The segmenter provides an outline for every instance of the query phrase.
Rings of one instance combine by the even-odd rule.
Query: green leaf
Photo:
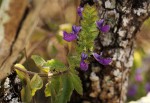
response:
[[[48,89],[46,90],[50,89],[49,92],[51,92],[51,102],[54,103],[58,103],[58,99],[62,92],[61,93],[62,89],[62,80],[60,76],[55,77],[51,78],[48,85],[50,87],[46,88]],[[49,91],[47,91],[47,92],[48,92]]]
[[[15,67],[20,69],[22,69],[20,70],[16,69],[15,70],[19,78],[22,82],[24,84],[25,81],[28,76],[29,79],[29,75],[24,72],[22,72],[24,71],[27,71],[25,67],[23,65],[19,64],[15,64]],[[22,71],[21,70],[24,70]]]
[[[81,22],[82,30],[79,35],[79,39],[78,43],[79,41],[79,47],[77,48],[82,48],[79,50],[83,49],[81,50],[86,50],[87,53],[90,49],[90,48],[94,46],[94,40],[97,36],[99,32],[99,31],[96,26],[96,23],[95,23],[98,19],[98,14],[95,6],[93,6],[85,5],[83,12],[83,20]],[[82,53],[80,52],[82,51],[78,52],[78,53]]]
[[[55,93],[55,86],[54,88],[51,84],[50,86],[51,96],[51,103],[59,103],[57,102],[58,98],[57,99],[58,95],[58,94]]]
[[[64,75],[61,77],[62,81],[62,91],[61,95],[60,95],[57,103],[66,103],[71,100],[70,99],[70,98],[74,88],[73,89],[73,85],[69,74],[65,74],[67,75]]]
[[[32,55],[31,57],[34,61],[36,65],[42,67],[40,66],[44,66],[43,65],[46,61],[41,57],[37,55]]]
[[[74,88],[71,80],[71,75],[69,74],[66,74],[56,77],[51,78],[49,82],[48,82],[46,86],[45,93],[46,96],[50,96],[51,94],[51,103],[67,103],[69,101]]]
[[[50,79],[50,80],[46,85],[45,91],[45,95],[46,97],[51,96],[53,96],[51,98],[53,102],[56,101],[56,98],[59,94],[62,87],[61,82],[62,84],[60,76],[56,76],[58,77],[54,77]]]
[[[25,67],[24,66],[20,64],[16,64],[15,67],[20,69],[22,69],[20,70],[15,69],[16,72],[22,83],[21,97],[23,102],[30,103],[32,99],[31,91],[30,84],[30,78],[28,74],[24,72],[22,72],[24,71],[27,71]],[[21,70],[24,70],[22,71]]]
[[[32,97],[32,95],[30,85],[30,80],[28,78],[27,83],[27,85],[23,86],[22,90],[21,91],[21,98],[23,102],[27,103],[31,103]]]
[[[42,88],[43,86],[43,81],[39,75],[37,74],[35,74],[31,80],[30,84],[32,92],[32,96],[34,96],[36,91]]]
[[[83,90],[81,81],[78,75],[71,73],[71,77],[70,77],[74,87],[77,92],[81,95],[83,94]]]
[[[72,56],[68,56],[68,61],[70,69],[74,69],[75,67],[79,67],[80,62],[80,58],[82,57],[78,56],[74,56],[70,55]]]
[[[58,77],[53,77],[53,79],[51,79],[51,84],[54,88],[55,92],[55,94],[59,94],[62,87],[62,81],[60,76],[56,76]]]
[[[26,68],[21,64],[15,64],[15,67],[17,67],[21,69],[26,71]]]
[[[54,59],[50,59],[52,60],[49,60],[45,63],[43,64],[43,68],[49,68],[51,70],[62,71],[66,70],[66,69],[65,65],[61,62],[57,60]]]
[[[51,82],[48,82],[45,87],[46,87],[44,91],[45,93],[45,95],[46,97],[51,96],[51,87],[50,89]]]

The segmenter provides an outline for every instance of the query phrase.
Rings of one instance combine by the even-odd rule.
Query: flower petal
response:
[[[88,64],[86,63],[82,60],[81,59],[80,66],[81,70],[86,71],[88,68]]]
[[[81,56],[81,60],[83,60],[87,59],[88,55],[84,53],[82,53]]]
[[[142,73],[142,69],[138,68],[136,71],[135,76],[135,80],[138,82],[142,82],[143,78]]]
[[[138,82],[142,82],[143,78],[141,74],[136,74],[135,76],[135,80]]]
[[[80,17],[82,17],[82,15],[83,7],[78,7],[77,12]]]
[[[96,54],[98,53],[93,53],[94,58],[97,60],[101,59],[100,58],[100,55]]]
[[[68,33],[64,31],[63,34],[63,39],[69,42],[70,42],[77,39],[77,35],[72,33]]]
[[[107,65],[113,60],[110,58],[104,58],[97,54],[98,53],[93,53],[94,58],[101,64],[103,65]]]
[[[112,60],[111,58],[99,58],[101,59],[97,60],[98,62],[104,65],[108,65]]]
[[[96,21],[96,24],[99,29],[101,29],[102,26],[104,22],[104,19],[103,19]]]
[[[137,94],[137,89],[138,89],[137,85],[133,85],[131,86],[130,86],[127,94],[129,95],[127,96],[135,96],[136,92]]]
[[[147,92],[150,92],[150,83],[146,83],[145,88]]]
[[[106,26],[103,26],[99,29],[103,32],[108,32],[110,30],[110,26],[108,25],[104,25]]]
[[[72,28],[72,33],[77,34],[78,34],[81,29],[81,26],[77,26],[73,25]]]

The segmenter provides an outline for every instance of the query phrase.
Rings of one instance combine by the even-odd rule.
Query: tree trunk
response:
[[[133,61],[133,56],[135,44],[135,40],[136,34],[139,31],[142,24],[149,16],[150,14],[150,1],[148,0],[98,0],[94,0],[97,7],[99,14],[100,19],[104,18],[107,23],[111,26],[111,28],[110,32],[103,34],[99,35],[97,39],[95,41],[95,52],[99,53],[102,52],[104,57],[111,57],[113,61],[110,65],[106,66],[100,64],[95,61],[91,62],[91,67],[87,73],[81,73],[80,72],[82,81],[83,81],[84,91],[83,97],[79,96],[78,95],[74,93],[71,100],[71,103],[104,103],[125,103],[128,83],[128,78],[131,65],[132,67]],[[90,2],[90,0],[82,0],[81,2],[81,6],[83,6],[87,3],[91,4],[89,5],[94,5],[94,2]]]
[[[3,0],[1,5],[0,12],[0,81],[1,81],[9,74],[10,74],[12,67],[16,61],[20,54],[20,52],[22,52],[30,38],[31,35],[38,21],[38,18],[39,12],[41,9],[45,0],[35,0],[33,2],[32,9],[29,8],[30,4],[29,4],[28,0],[17,0],[17,3],[16,0]],[[38,3],[36,2],[38,1]]]

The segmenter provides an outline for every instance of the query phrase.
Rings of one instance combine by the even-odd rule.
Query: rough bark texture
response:
[[[21,53],[24,49],[29,41],[32,33],[34,29],[37,24],[39,19],[38,17],[42,7],[46,0],[31,0],[33,1],[29,3],[29,1],[27,0],[3,0],[0,10],[0,83],[5,78],[6,78],[4,83],[5,84],[0,86],[0,102],[3,103],[20,103],[21,101],[20,93],[21,89],[21,85],[20,81],[16,75],[16,73],[12,72],[12,68],[13,66],[16,62]]]
[[[0,12],[0,21],[1,19],[0,26],[0,31],[1,29],[0,36],[1,34],[0,41],[0,59],[1,57],[0,62],[0,68],[1,66],[0,71],[1,71],[0,74],[1,76],[0,77],[1,79],[5,77],[8,72],[9,74],[11,67],[4,69],[5,68],[4,66],[6,62],[10,55],[11,55],[13,46],[15,41],[17,37],[17,34],[20,23],[23,17],[23,15],[27,6],[27,1],[25,0],[21,1],[23,0],[18,0],[18,5],[15,0],[4,0],[1,7]],[[9,65],[8,62],[7,65]]]
[[[28,0],[17,0],[17,3],[16,0],[3,0],[0,10],[0,80],[4,79],[11,71],[11,68],[16,61],[20,53],[25,47],[33,31],[33,29],[36,25],[38,20],[39,11],[41,10],[42,4],[43,4],[45,0],[40,1],[40,0],[36,4],[37,0],[34,0],[33,3],[34,4],[31,10],[29,7],[29,3]]]
[[[80,103],[78,102],[87,103],[125,103],[126,99],[126,95],[128,83],[128,77],[130,69],[133,63],[134,41],[135,41],[136,33],[139,31],[140,27],[145,20],[149,17],[150,13],[150,1],[148,0],[96,0],[95,4],[97,7],[99,14],[100,19],[103,18],[107,21],[105,22],[112,26],[110,32],[103,34],[99,35],[99,36],[95,41],[95,52],[99,53],[102,52],[104,57],[111,57],[113,60],[111,64],[107,66],[100,65],[100,64],[95,61],[92,62],[90,70],[85,74],[84,72],[84,76],[81,72],[81,77],[84,84],[83,83],[84,89],[84,93],[83,97],[76,98],[76,100],[70,102],[73,103]],[[84,6],[87,2],[94,6],[94,2],[88,2],[88,0],[82,0],[81,2],[81,6]],[[72,100],[74,99],[75,95],[74,93]]]

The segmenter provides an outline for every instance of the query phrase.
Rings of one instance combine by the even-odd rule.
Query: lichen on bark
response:
[[[150,1],[148,0],[123,0],[125,1],[117,0],[92,0],[96,2],[90,2],[91,5],[96,5],[96,6],[98,10],[100,20],[101,19],[105,19],[106,23],[110,25],[111,27],[110,32],[103,34],[100,35],[96,38],[95,43],[95,52],[99,53],[102,52],[104,57],[111,57],[113,61],[110,65],[106,66],[104,66],[100,64],[95,61],[91,62],[91,66],[90,70],[83,76],[82,74],[81,79],[83,80],[84,92],[84,96],[80,98],[77,98],[77,102],[81,100],[84,103],[88,102],[93,103],[125,103],[128,83],[128,78],[130,69],[133,63],[133,55],[134,51],[136,34],[139,30],[143,22],[149,17],[150,13]],[[88,4],[88,0],[81,0],[81,6],[84,6],[87,2]],[[94,83],[93,78],[91,80],[91,77],[96,78]],[[94,87],[98,82],[99,86]],[[95,93],[94,97],[93,93]],[[94,70],[99,70],[97,71]]]

